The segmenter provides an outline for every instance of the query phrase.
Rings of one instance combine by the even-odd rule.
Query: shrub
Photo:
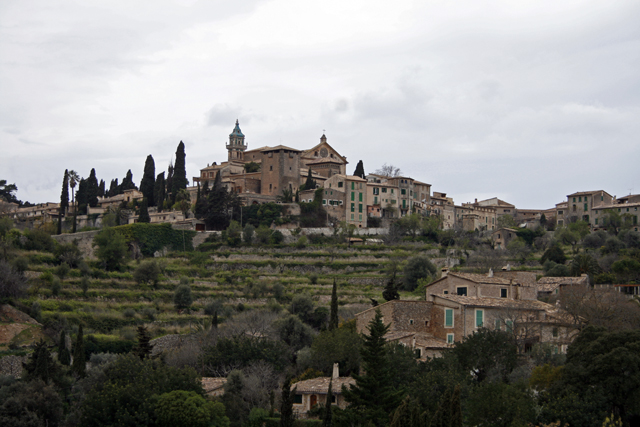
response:
[[[152,284],[153,286],[157,286],[159,280],[160,272],[160,268],[155,260],[143,262],[137,267],[133,274],[134,280],[139,284]]]
[[[68,275],[70,271],[70,267],[67,263],[63,262],[56,269],[55,273],[62,281]]]
[[[404,269],[403,274],[403,287],[405,290],[412,291],[416,288],[419,279],[431,278],[436,272],[436,268],[430,260],[424,256],[417,256],[410,259]]]
[[[314,273],[313,273],[309,275],[309,279],[311,284],[317,284],[318,280],[318,274]]]
[[[123,316],[126,318],[135,318],[136,314],[136,312],[135,310],[131,308],[128,308],[123,311]]]

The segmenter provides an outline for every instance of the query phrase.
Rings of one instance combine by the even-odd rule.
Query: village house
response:
[[[343,409],[347,407],[347,403],[344,398],[342,391],[343,386],[347,388],[355,384],[355,380],[351,377],[340,377],[338,363],[334,363],[332,377],[320,377],[297,382],[291,385],[291,390],[294,394],[293,411],[296,416],[300,418],[307,418],[307,412],[319,404],[325,405],[330,384],[331,384],[332,396],[331,404]]]
[[[583,191],[567,195],[567,212],[564,213],[565,225],[576,220],[583,220],[590,223],[594,215],[593,209],[600,206],[612,205],[613,201],[613,197],[605,191],[601,190],[595,191]]]
[[[607,221],[607,214],[610,209],[621,216],[622,220],[626,222],[626,225],[630,226],[633,231],[638,231],[639,227],[638,222],[640,203],[640,195],[629,195],[624,197],[618,198],[614,197],[611,202],[611,204],[597,206],[592,208],[593,216],[590,223],[592,230],[602,229],[607,230],[608,226]]]
[[[497,229],[492,232],[492,240],[494,244],[494,249],[506,249],[509,242],[513,239],[517,237],[517,230],[512,228],[507,228],[503,227]]]
[[[589,279],[587,274],[582,274],[581,277],[542,277],[537,281],[538,291],[538,298],[543,299],[547,299],[553,296],[557,296],[561,293],[563,288],[570,287],[583,287],[585,288],[589,286]]]
[[[463,273],[449,273],[445,270],[442,277],[426,286],[426,301],[392,301],[357,314],[356,318],[358,332],[363,332],[378,308],[384,316],[384,322],[390,325],[388,336],[390,341],[397,341],[410,346],[422,357],[441,354],[447,347],[482,328],[499,329],[513,334],[520,347],[520,351],[529,351],[536,343],[550,343],[559,352],[565,352],[576,331],[569,317],[557,307],[537,300],[538,289],[534,276],[525,272],[501,272],[495,276],[491,271],[488,275]]]
[[[452,229],[456,226],[456,210],[453,199],[447,196],[447,193],[437,192],[434,191],[429,201],[431,215],[439,215],[442,219],[443,230]]]

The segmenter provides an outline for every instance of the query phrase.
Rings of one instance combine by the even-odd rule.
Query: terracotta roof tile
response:
[[[331,377],[320,377],[308,380],[300,381],[291,385],[291,391],[295,388],[297,393],[302,393],[306,394],[317,393],[325,394],[328,393],[328,389]],[[351,385],[355,385],[355,379],[350,377],[339,377],[332,380],[332,394],[341,394],[342,386],[348,387]]]
[[[474,297],[448,294],[444,295],[440,294],[434,294],[433,296],[457,303],[467,306],[472,306],[492,308],[508,308],[522,310],[531,310],[546,311],[554,308],[554,306],[537,300],[515,300],[503,298]]]

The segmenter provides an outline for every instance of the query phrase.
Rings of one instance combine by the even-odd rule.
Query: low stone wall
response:
[[[11,355],[0,358],[0,376],[5,375],[12,376],[16,378],[21,378],[23,368],[22,364],[27,362],[29,356],[20,356]]]
[[[64,244],[72,243],[76,241],[80,250],[85,258],[95,258],[94,251],[92,244],[94,238],[101,230],[93,230],[91,231],[81,232],[70,234],[66,234],[54,235],[51,237],[59,243]]]

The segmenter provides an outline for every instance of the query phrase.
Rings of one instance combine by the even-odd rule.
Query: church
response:
[[[341,155],[329,144],[324,133],[320,139],[320,143],[309,149],[301,150],[281,145],[272,147],[266,146],[249,150],[245,137],[240,128],[238,119],[226,145],[228,152],[228,160],[219,164],[214,163],[200,170],[200,175],[193,178],[193,182],[202,186],[207,183],[211,188],[218,173],[227,190],[236,192],[245,205],[273,202],[287,190],[294,195],[305,182],[309,173],[319,186],[334,175],[346,175],[347,158]]]

